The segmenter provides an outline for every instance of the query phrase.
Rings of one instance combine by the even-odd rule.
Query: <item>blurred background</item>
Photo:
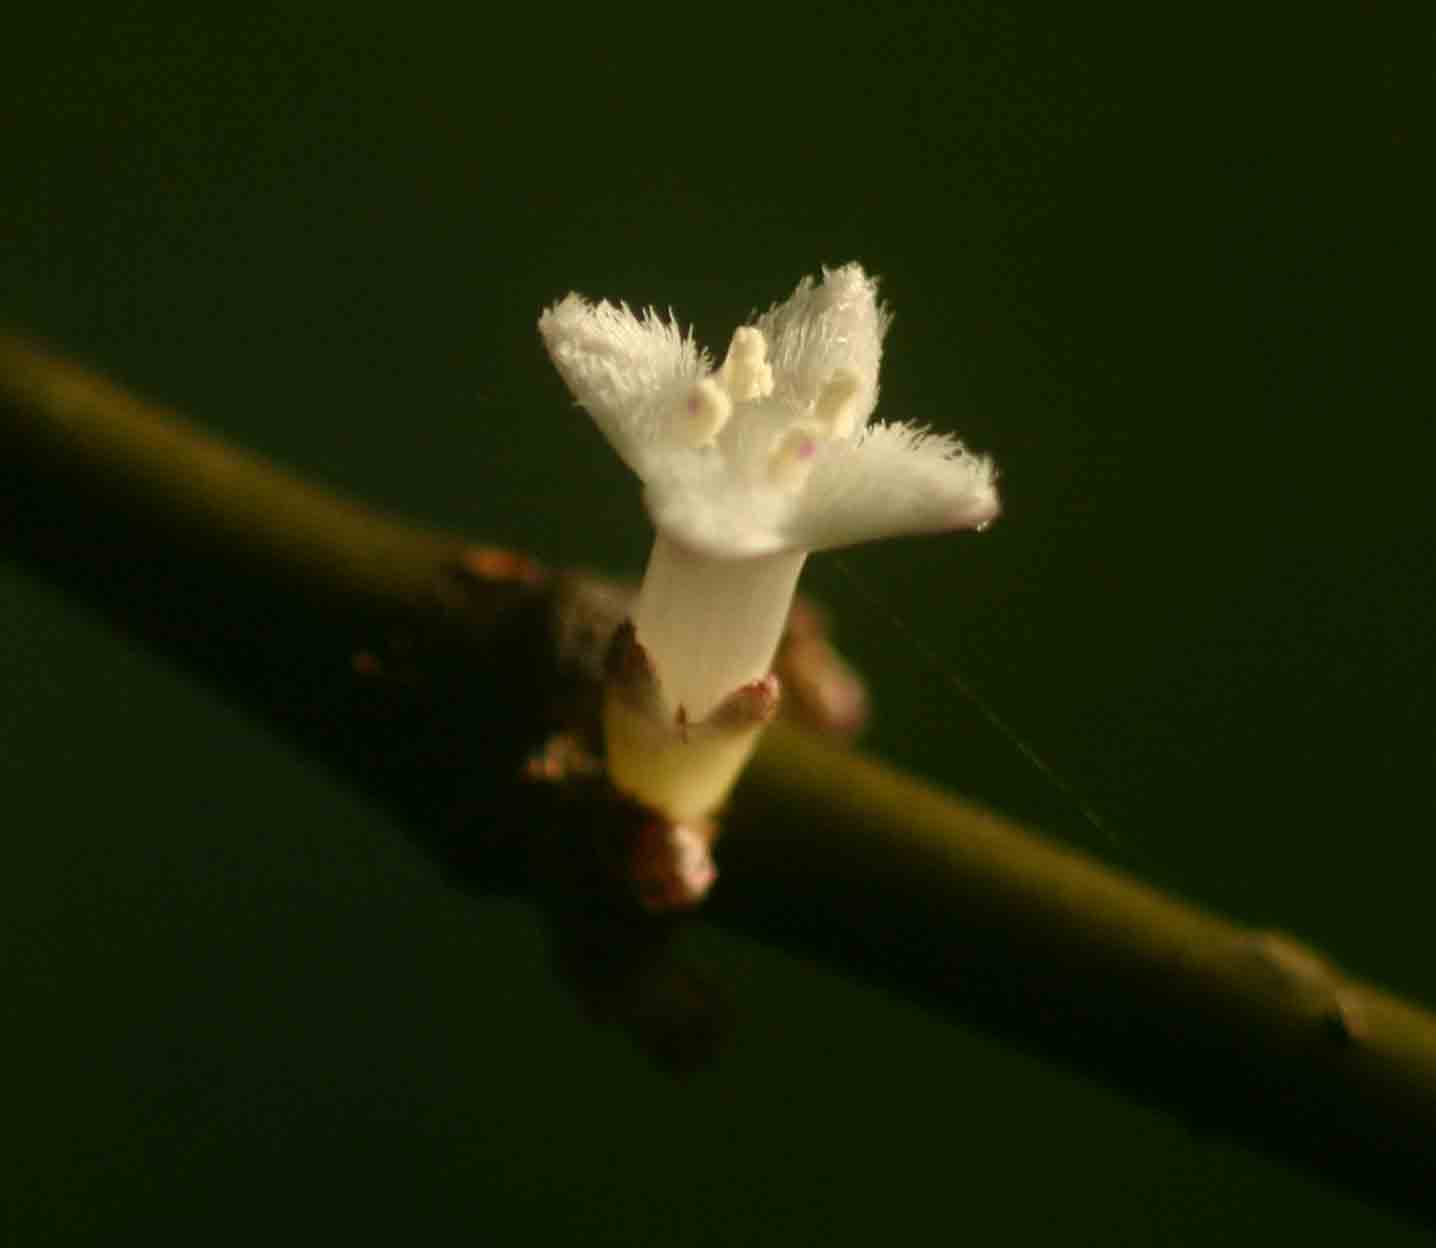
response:
[[[1000,463],[1006,514],[987,535],[891,543],[813,559],[805,579],[875,691],[871,749],[1205,905],[1312,940],[1346,967],[1432,1003],[1433,711],[1431,248],[1432,22],[1377,3],[1195,14],[1050,2],[886,10],[509,9],[465,16],[377,6],[60,6],[13,16],[1,52],[0,321],[36,333],[234,440],[387,509],[568,564],[637,575],[651,538],[635,484],[566,395],[534,332],[539,309],[570,290],[674,309],[720,355],[734,325],[825,264],[862,260],[894,308],[879,414],[953,431]],[[86,606],[5,557],[0,529],[0,772],[8,850],[0,884],[7,1130],[0,1208],[19,1244],[381,1231],[499,1243],[852,1244],[946,1233],[1014,1243],[1417,1242],[1404,1224],[1285,1166],[870,986],[698,922],[682,941],[731,996],[738,1024],[716,1067],[681,1082],[653,1070],[620,1033],[591,1025],[550,972],[545,930],[527,905],[462,895],[376,810],[216,694],[112,631]],[[991,726],[973,692],[1100,815],[1098,822]]]

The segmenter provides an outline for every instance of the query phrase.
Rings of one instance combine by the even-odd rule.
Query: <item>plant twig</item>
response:
[[[1221,1126],[1426,1220],[1436,1216],[1436,1016],[1343,973],[1290,936],[1247,929],[1174,899],[895,769],[786,723],[771,729],[728,812],[722,854],[725,883],[707,912],[712,918],[841,964],[1205,1123]],[[545,577],[530,563],[377,515],[224,445],[80,367],[13,336],[0,336],[0,480],[10,521],[0,536],[45,573],[110,609],[141,636],[261,704],[265,672],[285,690],[268,704],[305,745],[345,769],[436,843],[502,857],[480,813],[539,734],[563,675],[531,626],[582,579]],[[398,637],[397,654],[420,638],[424,664],[439,669],[444,696],[406,698],[404,679],[387,686],[383,716],[346,673],[321,680],[274,667],[309,644],[330,645],[336,620],[354,637]],[[262,661],[236,659],[237,638],[262,625],[245,596],[277,593],[277,600],[322,615],[326,638],[315,644],[293,614],[280,620]],[[140,618],[133,578],[164,576],[150,591],[205,600],[200,628],[181,635],[156,613]],[[96,526],[130,533],[124,592],[94,576],[124,555],[91,549]],[[331,725],[337,713],[388,727],[337,743]],[[458,726],[442,743],[422,725],[445,718]],[[598,607],[596,630],[616,625],[612,608]]]

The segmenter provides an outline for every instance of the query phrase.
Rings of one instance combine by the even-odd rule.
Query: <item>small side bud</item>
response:
[[[704,899],[717,877],[717,869],[711,853],[711,846],[716,834],[716,825],[710,820],[671,822],[664,819],[649,819],[639,827],[630,863],[631,882],[640,904],[651,913],[672,913],[694,908]]]
[[[788,712],[817,731],[842,739],[850,739],[858,734],[867,720],[869,705],[865,682],[852,666],[837,651],[829,638],[824,613],[807,599],[796,599],[775,662],[774,672],[782,682]]]
[[[732,693],[717,706],[705,722],[706,729],[723,733],[740,733],[765,725],[776,716],[781,697],[781,689],[778,677],[771,672],[758,680],[748,683]]]

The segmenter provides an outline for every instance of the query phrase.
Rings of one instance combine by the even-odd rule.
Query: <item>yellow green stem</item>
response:
[[[721,846],[725,885],[709,915],[869,975],[1203,1121],[1214,1121],[1421,1218],[1436,1217],[1436,1015],[1343,973],[1287,935],[1252,930],[1185,903],[877,761],[781,722],[768,732],[734,797]],[[209,437],[179,418],[18,337],[0,335],[0,472],[45,480],[40,503],[58,525],[75,507],[101,508],[117,530],[138,519],[162,558],[224,563],[419,636],[444,635],[457,661],[503,669],[504,683],[485,685],[490,723],[529,722],[538,691],[555,685],[554,652],[507,624],[563,581],[541,581],[512,559],[491,576],[469,542],[380,516]],[[17,525],[12,537],[22,557],[36,540]],[[478,754],[495,747],[488,737],[471,745]]]

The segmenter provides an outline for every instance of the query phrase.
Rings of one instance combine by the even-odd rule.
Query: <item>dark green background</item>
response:
[[[1431,241],[1432,22],[1380,4],[1187,9],[1049,4],[849,11],[517,6],[458,19],[409,7],[308,6],[305,13],[56,5],[11,24],[0,47],[0,319],[39,332],[231,437],[364,498],[553,560],[636,572],[650,540],[634,484],[567,399],[536,339],[538,309],[570,289],[676,308],[710,345],[820,264],[862,259],[894,305],[881,413],[955,430],[1002,465],[1006,516],[987,536],[893,543],[814,561],[808,578],[876,690],[872,747],[1207,904],[1317,942],[1345,965],[1432,1002],[1433,724]],[[1416,1243],[1414,1231],[1292,1170],[821,967],[697,924],[684,943],[730,991],[739,1025],[717,1069],[680,1083],[654,1072],[618,1033],[589,1025],[549,972],[543,927],[525,905],[459,894],[383,817],[251,720],[14,564],[0,563],[0,768],[6,853],[0,879],[5,1146],[0,1208],[23,1243],[398,1232],[479,1242],[828,1244],[951,1235],[984,1243]],[[961,687],[974,689],[1104,817],[1101,831],[986,724]]]

